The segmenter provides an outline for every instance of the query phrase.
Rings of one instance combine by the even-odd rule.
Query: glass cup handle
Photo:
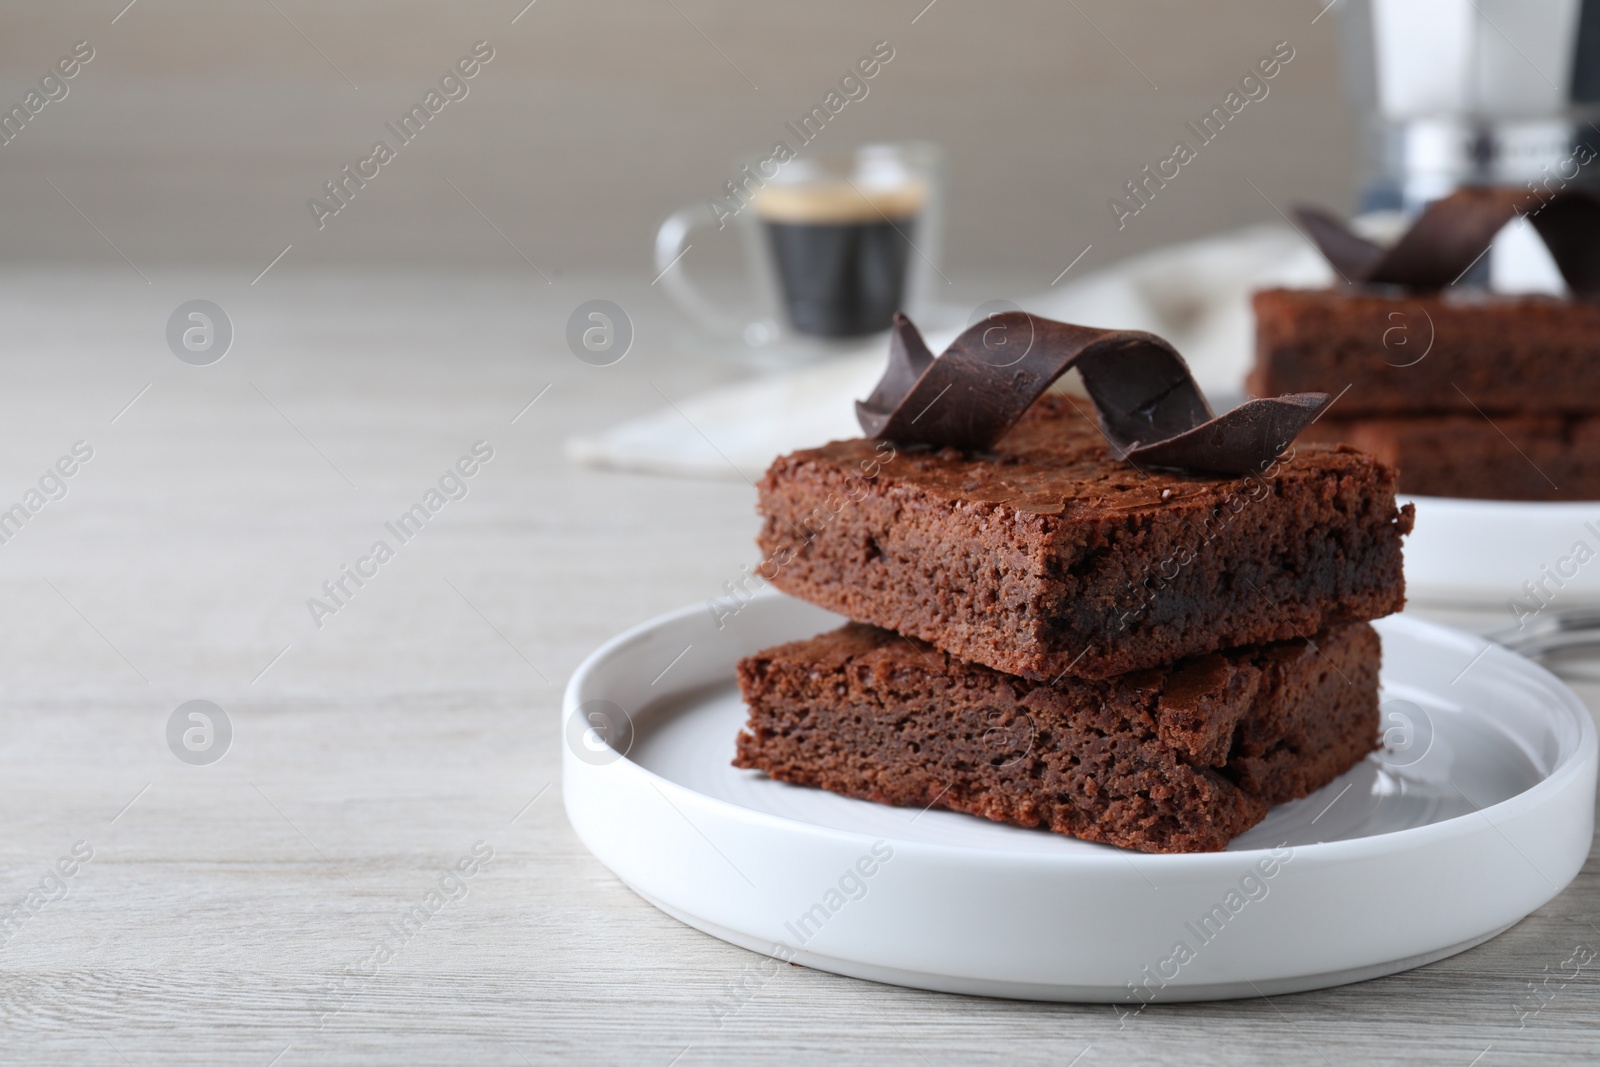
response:
[[[713,221],[703,208],[685,208],[673,214],[660,225],[655,242],[655,264],[659,279],[668,294],[681,309],[702,328],[717,335],[738,336],[755,346],[773,339],[777,332],[776,323],[762,320],[742,320],[728,314],[703,295],[689,278],[680,261],[692,246],[688,239],[693,231]]]

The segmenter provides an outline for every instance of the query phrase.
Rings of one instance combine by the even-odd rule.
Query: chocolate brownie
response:
[[[1600,302],[1536,296],[1498,296],[1484,293],[1443,295],[1343,289],[1299,290],[1273,289],[1255,293],[1256,361],[1246,387],[1258,397],[1313,389],[1340,395],[1333,410],[1342,418],[1409,412],[1489,412],[1600,413]]]
[[[1302,444],[1255,476],[1225,477],[1137,468],[1112,458],[1097,426],[1062,395],[1038,400],[990,453],[914,452],[866,439],[845,440],[779,458],[760,483],[762,575],[784,591],[852,618],[916,636],[963,658],[1027,678],[1106,677],[1220,649],[1304,636],[1340,623],[1373,619],[1404,606],[1400,539],[1412,526],[1411,508],[1396,510],[1394,470],[1351,448]]]
[[[735,764],[779,779],[877,802],[914,807],[939,807],[1153,853],[1217,850],[1265,816],[1269,806],[1318,790],[1377,747],[1379,638],[1368,624],[1346,624],[1307,640],[1233,650],[1108,680],[1036,683],[961,661],[927,644],[854,622],[830,633],[767,650],[740,661],[737,675],[751,715],[739,739]]]
[[[1417,415],[1375,419],[1321,420],[1302,435],[1305,439],[1348,444],[1371,453],[1399,470],[1399,490],[1407,494],[1522,501],[1600,500],[1600,416],[1522,415]]]

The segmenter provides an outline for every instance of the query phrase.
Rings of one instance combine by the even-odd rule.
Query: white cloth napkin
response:
[[[1209,394],[1239,393],[1253,353],[1253,321],[1249,301],[1252,290],[1272,286],[1316,287],[1332,283],[1333,273],[1321,257],[1292,227],[1263,224],[1145,254],[1017,302],[1025,310],[1053,319],[1104,328],[1148,330],[1169,339],[1185,357],[1202,389]],[[580,463],[678,476],[756,479],[778,454],[860,435],[852,401],[866,397],[884,370],[888,342],[880,337],[821,363],[719,388],[602,432],[570,438],[565,445],[566,456]],[[940,353],[957,331],[928,332],[929,348]]]

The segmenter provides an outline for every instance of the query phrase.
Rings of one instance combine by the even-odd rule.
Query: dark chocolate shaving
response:
[[[1600,295],[1600,197],[1585,190],[1565,189],[1542,197],[1531,191],[1502,187],[1467,187],[1430,204],[1396,244],[1386,249],[1353,233],[1340,219],[1316,207],[1297,206],[1294,214],[1331,265],[1350,282],[1398,285],[1415,289],[1439,289],[1458,281],[1482,256],[1502,227],[1517,216],[1526,217],[1546,244],[1572,293],[1581,297]]]
[[[1252,400],[1216,418],[1179,353],[1154,333],[1085,328],[1012,311],[990,317],[964,331],[938,359],[933,358],[916,327],[904,315],[895,315],[888,368],[869,398],[856,404],[858,419],[866,435],[902,443],[985,451],[997,443],[1050,384],[1073,366],[1079,370],[1116,459],[1216,473],[1239,474],[1263,471],[1329,402],[1324,392]],[[1005,350],[1004,338],[1030,337],[1022,357]]]

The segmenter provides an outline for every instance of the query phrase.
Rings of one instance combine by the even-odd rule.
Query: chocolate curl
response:
[[[937,360],[932,357],[914,323],[896,313],[888,368],[868,400],[856,404],[858,419],[866,435],[903,443],[986,451],[999,441],[1052,382],[1076,365],[1116,459],[1223,474],[1256,473],[1268,466],[1330,401],[1325,392],[1252,400],[1216,418],[1179,353],[1161,337],[1141,331],[1103,330],[1061,323],[1017,311],[991,316],[963,332]]]
[[[1584,297],[1600,295],[1600,198],[1585,190],[1567,189],[1542,198],[1530,191],[1501,187],[1467,187],[1430,204],[1396,244],[1386,249],[1353,233],[1334,215],[1313,206],[1296,206],[1293,213],[1326,258],[1348,281],[1398,285],[1415,289],[1439,289],[1454,283],[1483,255],[1500,229],[1518,215],[1526,217],[1543,239],[1572,293]]]

